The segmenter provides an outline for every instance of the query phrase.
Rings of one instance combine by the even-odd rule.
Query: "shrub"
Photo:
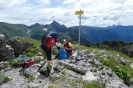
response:
[[[93,81],[90,83],[86,81],[83,81],[83,87],[81,88],[105,88],[104,84],[103,86],[99,81]]]
[[[117,76],[123,80],[125,84],[129,85],[130,84],[129,81],[131,77],[124,69],[122,69],[118,66],[117,66],[113,68],[113,70]]]
[[[11,80],[9,77],[0,72],[0,84],[5,83]]]
[[[51,83],[50,85],[49,83],[48,88],[54,88],[54,87]]]
[[[13,59],[9,61],[9,65],[12,67],[13,66],[17,67],[22,65],[23,61],[18,61],[14,59]]]
[[[38,63],[44,59],[39,58],[37,59],[35,59],[35,63]]]
[[[104,85],[103,85],[98,81],[91,81],[93,82],[84,81],[80,79],[75,79],[77,80],[72,80],[70,83],[71,88],[77,88],[77,83],[82,85],[82,88],[105,88]]]

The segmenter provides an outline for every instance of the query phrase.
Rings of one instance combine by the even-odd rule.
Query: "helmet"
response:
[[[52,38],[57,38],[58,37],[56,32],[51,32],[47,35],[50,36],[54,37]]]
[[[56,32],[54,32],[53,35],[54,38],[57,38],[58,37]]]

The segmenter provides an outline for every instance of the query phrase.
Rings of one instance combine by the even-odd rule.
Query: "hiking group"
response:
[[[44,36],[41,40],[41,47],[45,53],[46,55],[47,61],[44,62],[41,66],[38,71],[42,74],[47,75],[45,76],[49,76],[51,72],[52,64],[52,60],[51,62],[52,58],[52,49],[51,51],[52,46],[56,45],[55,46],[57,47],[58,53],[55,57],[54,59],[66,59],[71,55],[72,55],[73,48],[71,42],[65,39],[62,40],[63,44],[63,48],[62,46],[58,39],[58,36],[56,32],[51,32],[46,36]]]
[[[47,77],[48,76],[51,74],[52,64],[52,60],[51,62],[52,58],[52,48],[51,50],[52,46],[53,46],[55,45],[58,51],[58,53],[55,57],[54,59],[58,59],[59,60],[63,59],[67,59],[68,57],[72,55],[73,48],[71,42],[65,39],[62,40],[62,45],[58,39],[58,36],[56,32],[50,32],[48,35],[44,36],[41,40],[41,50],[42,48],[44,52],[45,52],[47,60],[44,61],[39,68],[37,72],[39,72]],[[22,72],[23,76],[25,73],[25,69],[29,67],[34,64],[34,59],[25,59],[27,58],[25,54],[23,52],[23,55],[21,57],[25,58],[24,62],[22,64],[22,69],[18,72]]]

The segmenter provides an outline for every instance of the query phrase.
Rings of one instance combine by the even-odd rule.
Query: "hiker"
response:
[[[64,47],[67,53],[67,55],[68,57],[72,55],[73,48],[71,42],[67,40],[63,39],[63,41]]]
[[[61,59],[59,60],[63,59],[67,59],[67,55],[68,56],[66,51],[65,48],[59,47],[62,45],[60,44],[62,43],[58,42],[55,44],[58,50],[58,54],[56,55],[55,59]]]
[[[52,53],[51,51],[51,47],[56,43],[57,37],[57,33],[56,32],[52,32],[50,33],[46,36],[42,38],[41,43],[42,41],[41,48],[45,51],[48,62],[49,61],[53,60],[52,59],[51,53]]]
[[[51,48],[57,41],[57,33],[56,32],[52,32],[50,33],[46,36],[42,38],[41,42],[42,44],[41,43],[41,48],[45,51],[47,59],[48,60],[43,62],[45,63],[41,64],[41,66],[38,70],[39,72],[47,77],[50,76],[52,67],[52,61],[51,63],[52,57],[52,53]]]

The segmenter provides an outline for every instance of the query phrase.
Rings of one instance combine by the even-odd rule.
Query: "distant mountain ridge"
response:
[[[59,35],[60,37],[64,35],[67,35],[71,37],[73,41],[78,42],[78,28],[80,27],[76,26],[70,27],[68,28],[64,25],[62,25],[55,21],[54,20],[51,24],[47,24],[43,25],[38,23],[36,23],[30,26],[25,25],[21,24],[12,24],[1,22],[0,23],[0,33],[5,35],[7,39],[15,36],[19,36],[30,37],[34,39],[38,39],[39,40],[45,35],[51,31],[56,31]],[[95,43],[101,42],[107,40],[117,40],[127,42],[132,42],[133,40],[133,26],[119,26],[121,25],[116,26],[112,25],[114,26],[102,27],[95,27],[85,26],[81,26],[81,42],[82,44]],[[47,30],[44,30],[45,29]]]
[[[101,27],[94,27],[86,26],[82,26],[81,29],[81,36],[85,38],[88,38],[91,42],[92,40],[94,44],[95,43],[101,42],[106,40],[110,41],[108,40],[117,40],[127,42],[132,42],[133,41],[133,37],[129,35],[128,35],[128,32],[131,32],[129,31],[125,32],[126,33],[127,33],[127,34],[125,34],[124,33],[124,31],[122,35],[122,31],[124,30],[118,29],[113,30],[111,26],[111,28]],[[74,26],[73,29],[78,29],[78,26]],[[120,32],[116,30],[122,30]],[[133,29],[133,26],[132,27]]]
[[[28,32],[27,34],[28,30],[28,26],[21,24],[12,24],[1,22],[0,23],[0,33],[5,35],[7,39],[15,36],[22,36],[29,37]]]
[[[106,27],[106,29],[114,32],[120,34],[131,36],[133,37],[133,26],[128,26],[116,25],[118,26],[114,25],[112,26],[110,26]]]

